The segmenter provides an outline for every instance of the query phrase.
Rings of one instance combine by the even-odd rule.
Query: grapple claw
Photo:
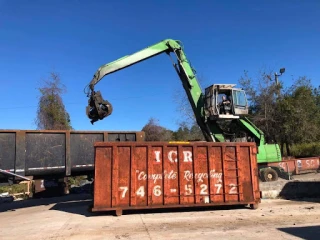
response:
[[[108,101],[103,99],[101,94],[100,91],[94,92],[96,91],[92,91],[90,95],[90,97],[88,101],[88,105],[86,108],[86,112],[87,116],[92,120],[90,122],[93,124],[95,122],[103,119],[111,114],[113,110],[111,103]]]

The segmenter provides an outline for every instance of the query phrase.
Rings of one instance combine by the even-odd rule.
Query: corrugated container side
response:
[[[208,205],[234,205],[251,204],[254,208],[260,201],[256,152],[256,147],[254,143],[187,143],[181,144],[177,143],[159,142],[102,143],[98,141],[95,145],[95,166],[93,211],[117,210],[117,214],[121,214],[121,209],[176,207]]]
[[[320,168],[320,158],[318,157],[310,157],[306,158],[300,158],[296,159],[296,174],[299,174],[303,172],[306,172],[314,170],[319,170]]]
[[[24,176],[43,179],[48,176],[61,177],[92,173],[94,169],[94,141],[110,141],[116,142],[123,141],[144,141],[145,133],[141,131],[88,131],[54,130],[0,130],[0,169],[9,172],[18,174]],[[0,173],[0,182],[7,182],[7,176]]]
[[[298,158],[284,159],[284,160],[280,162],[268,163],[267,166],[275,167],[283,169],[284,172],[289,173],[299,174],[305,172],[316,171],[320,169],[320,157],[307,157],[303,158]]]
[[[16,134],[14,133],[1,133],[0,131],[0,169],[7,170],[13,169],[14,168],[15,160],[15,156]]]

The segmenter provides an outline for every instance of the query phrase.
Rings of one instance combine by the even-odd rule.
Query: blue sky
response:
[[[287,72],[280,78],[288,85],[292,78],[305,75],[312,79],[312,84],[320,85],[320,0],[314,0],[267,0],[217,1],[211,0],[193,1],[171,0],[153,1],[135,0],[110,1],[60,0],[50,1],[0,0],[0,78],[1,86],[0,103],[1,129],[36,129],[34,122],[39,94],[36,89],[41,79],[47,77],[50,71],[57,71],[67,88],[67,93],[62,96],[67,109],[71,116],[72,126],[77,130],[141,130],[150,117],[158,119],[161,125],[173,130],[177,129],[177,121],[184,119],[177,111],[177,105],[174,101],[174,93],[178,91],[182,92],[182,87],[169,58],[164,54],[107,76],[96,85],[96,90],[101,90],[103,96],[113,104],[114,110],[113,114],[107,118],[92,125],[85,113],[87,98],[83,91],[97,69],[102,65],[124,56],[135,52],[167,38],[177,39],[183,42],[187,56],[203,79],[201,84],[203,88],[214,83],[236,83],[245,69],[254,76],[261,67],[277,70],[281,67],[285,67]]]

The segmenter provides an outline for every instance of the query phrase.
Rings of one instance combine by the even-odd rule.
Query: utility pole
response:
[[[275,77],[276,86],[279,87],[279,83],[278,78],[279,76],[283,76],[281,75],[285,72],[285,68],[281,68],[280,70],[280,74],[274,73]],[[278,87],[277,91],[278,99],[280,95],[280,90]]]

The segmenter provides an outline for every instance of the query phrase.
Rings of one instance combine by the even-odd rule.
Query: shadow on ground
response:
[[[298,200],[306,201],[319,202],[320,200],[320,182],[318,181],[291,181],[293,182],[288,182],[284,185],[279,194],[279,197],[284,199],[291,200],[300,201]]]
[[[88,199],[86,200],[81,200],[73,201],[61,202],[57,203],[48,210],[53,210],[65,212],[75,214],[82,215],[86,217],[94,216],[99,214],[91,213],[90,208],[90,207],[92,203],[92,199]]]
[[[308,226],[306,227],[301,227],[283,228],[278,228],[278,230],[289,234],[302,239],[309,240],[318,240],[320,235],[320,226]]]
[[[245,209],[246,207],[242,205],[230,205],[228,206],[217,206],[197,207],[191,207],[171,208],[161,208],[155,209],[157,208],[151,209],[153,208],[147,209],[136,209],[138,210],[133,209],[127,210],[123,210],[123,215],[140,214],[156,214],[163,213],[192,212],[211,212],[219,210],[223,210],[225,211],[239,209]],[[250,211],[249,207],[247,211]]]
[[[165,213],[186,212],[190,212],[209,211],[207,212],[218,210],[226,210],[243,209],[247,207],[243,205],[231,205],[229,206],[219,206],[197,207],[192,207],[170,208],[157,208],[141,209],[137,209],[123,210],[122,215],[143,214],[152,214]],[[92,201],[83,201],[79,202],[63,202],[55,204],[50,210],[54,210],[66,212],[75,214],[79,214],[87,217],[96,216],[116,216],[115,210],[98,212],[91,212]],[[250,211],[249,206],[247,211]]]
[[[10,211],[14,211],[18,209],[32,207],[44,205],[57,204],[65,202],[71,202],[76,201],[81,203],[81,201],[87,202],[88,206],[92,200],[92,196],[89,194],[70,194],[68,195],[48,198],[32,199],[23,200],[0,204],[0,212]]]
[[[18,209],[31,207],[45,205],[53,205],[49,210],[53,210],[82,215],[87,217],[99,215],[115,215],[115,211],[91,213],[92,197],[89,193],[83,193],[75,191],[75,194],[71,194],[63,196],[47,198],[33,199],[0,204],[0,212],[10,211],[14,211]],[[320,203],[320,182],[314,181],[293,181],[285,183],[278,197],[289,200]],[[243,206],[219,206],[197,207],[192,207],[188,208],[184,207],[178,208],[168,208],[136,210],[123,210],[123,215],[138,214],[149,214],[183,212],[204,211],[227,210],[246,208]]]
[[[115,215],[115,211],[91,212],[92,202],[92,196],[89,194],[70,194],[65,196],[53,197],[49,197],[37,199],[31,199],[0,204],[0,212],[15,211],[19,209],[38,206],[45,205],[53,205],[49,210],[61,211],[64,212],[81,215],[86,217],[97,216],[101,215],[106,216]],[[170,208],[163,208],[137,209],[123,210],[123,215],[140,214],[151,214],[164,213],[187,212],[211,211],[218,210],[225,210],[242,209],[246,207],[243,205],[233,205],[229,206],[220,206],[192,207]]]

